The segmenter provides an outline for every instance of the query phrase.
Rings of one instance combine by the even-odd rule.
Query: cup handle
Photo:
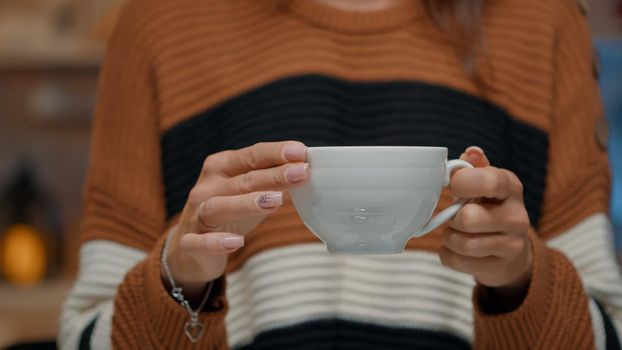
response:
[[[466,199],[462,199],[458,198],[450,205],[442,211],[430,219],[418,232],[413,235],[413,237],[420,237],[432,231],[456,215],[461,208],[470,200]],[[451,160],[447,162],[444,183],[444,187],[449,186],[451,175],[453,171],[462,168],[473,168],[473,165],[465,161],[457,159],[455,160]]]

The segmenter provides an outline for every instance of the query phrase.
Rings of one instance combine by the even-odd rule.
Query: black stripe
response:
[[[96,316],[86,327],[83,331],[80,338],[79,345],[79,349],[82,350],[89,350],[91,349],[91,345],[90,343],[93,331],[96,323],[99,316]]]
[[[617,332],[609,316],[600,302],[595,299],[594,300],[599,310],[603,320],[605,330],[606,340],[606,350],[618,350],[622,349]]]
[[[386,327],[342,320],[334,319],[308,322],[293,326],[267,331],[256,336],[252,343],[236,348],[240,350],[272,350],[287,349],[306,350],[317,349],[328,350],[332,349],[375,350],[379,349],[388,350],[394,349],[459,350],[471,349],[470,344],[465,340],[445,332],[417,329]]]
[[[525,185],[525,202],[532,223],[537,226],[545,183],[548,146],[548,137],[543,131],[514,119],[502,109],[482,99],[446,87],[417,82],[353,82],[317,75],[305,75],[279,80],[245,93],[184,121],[170,129],[162,136],[163,170],[166,192],[167,213],[170,218],[182,209],[189,191],[195,182],[205,158],[210,154],[228,149],[238,149],[262,141],[299,140],[310,146],[369,145],[395,145],[444,146],[449,148],[449,157],[456,158],[468,145],[478,145],[485,149],[493,165],[509,169],[515,172]]]

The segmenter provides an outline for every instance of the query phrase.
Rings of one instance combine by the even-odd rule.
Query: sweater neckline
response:
[[[386,9],[371,11],[350,11],[337,8],[319,2],[314,0],[290,0],[288,5],[291,12],[306,21],[312,24],[326,29],[349,33],[370,34],[389,31],[397,29],[410,23],[423,14],[423,5],[421,1],[417,0],[406,0]]]

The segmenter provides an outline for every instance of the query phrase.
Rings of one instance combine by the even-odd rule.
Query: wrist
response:
[[[482,297],[481,304],[483,310],[487,313],[494,314],[510,312],[518,308],[523,302],[528,292],[531,281],[532,274],[533,260],[530,244],[528,244],[529,249],[526,250],[523,258],[519,259],[515,262],[516,268],[520,272],[514,280],[502,285],[491,287],[486,286],[481,296]]]
[[[168,240],[166,249],[163,250],[163,262],[160,266],[160,278],[164,286],[169,290],[173,288],[166,270],[165,265],[167,266],[176,286],[182,288],[185,297],[193,304],[201,299],[205,292],[206,285],[214,279],[194,277],[186,274],[187,271],[198,271],[196,264],[192,259],[181,252],[178,248],[178,242],[175,236],[179,233],[173,233],[172,239]]]
[[[176,277],[174,276],[177,286],[178,287],[182,288],[183,292],[186,297],[192,304],[196,304],[197,301],[200,300],[204,293],[207,282],[184,282],[180,280],[178,281]],[[160,277],[163,284],[167,290],[171,290],[173,287],[170,283],[165,271],[163,267],[161,267],[160,272]]]
[[[483,310],[487,313],[492,314],[497,314],[510,312],[518,309],[523,302],[527,294],[529,288],[530,280],[526,279],[525,281],[517,282],[510,285],[495,287],[485,287],[485,291],[482,295],[481,305]]]

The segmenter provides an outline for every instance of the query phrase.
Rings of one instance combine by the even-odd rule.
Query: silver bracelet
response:
[[[199,306],[193,311],[183,294],[183,289],[176,284],[171,273],[166,260],[169,244],[174,234],[174,230],[171,230],[168,235],[163,248],[161,256],[161,262],[172,288],[171,294],[188,312],[190,316],[190,321],[186,322],[184,326],[184,331],[191,342],[196,343],[203,335],[205,331],[205,325],[199,321],[199,314],[210,296],[213,285],[213,281],[210,281],[207,286],[204,296]]]

